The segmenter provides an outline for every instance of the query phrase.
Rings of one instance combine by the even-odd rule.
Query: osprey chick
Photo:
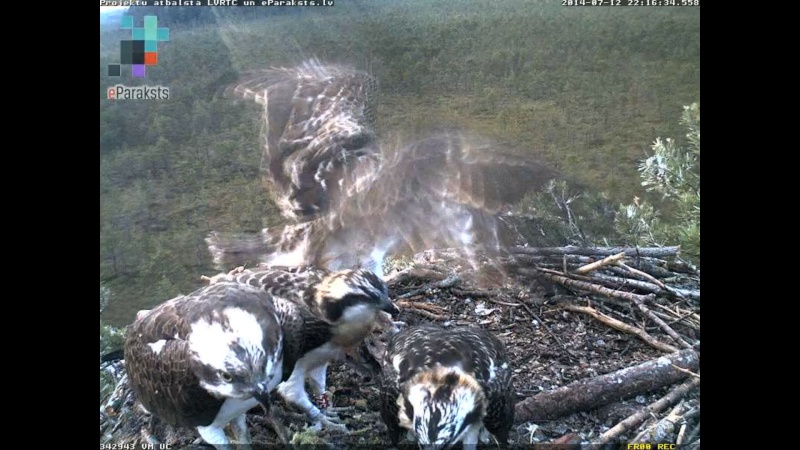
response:
[[[305,389],[305,382],[307,377],[316,396],[323,396],[326,390],[326,371],[330,362],[343,358],[345,352],[359,345],[381,321],[384,313],[395,315],[400,312],[389,298],[387,284],[373,273],[365,270],[345,270],[334,272],[306,266],[302,267],[276,267],[238,270],[226,275],[218,275],[208,280],[212,283],[233,281],[258,288],[270,294],[275,300],[278,318],[284,331],[283,376],[277,390],[286,401],[300,408],[315,424],[345,431],[344,425],[337,423],[335,416],[328,417],[314,405]]]
[[[195,427],[204,440],[218,449],[232,449],[232,443],[222,428],[231,422],[238,444],[250,445],[250,437],[244,414],[260,402],[269,411],[269,393],[279,384],[283,368],[283,335],[271,296],[259,290],[235,283],[216,283],[189,294],[172,299],[148,311],[141,312],[129,329],[124,349],[125,365],[132,389],[145,409],[173,426]]]
[[[514,415],[514,396],[512,382],[512,372],[503,344],[494,336],[480,329],[467,327],[444,329],[430,324],[405,328],[390,338],[382,365],[383,379],[381,416],[389,431],[392,442],[397,446],[402,428],[409,430],[415,437],[422,449],[447,449],[462,441],[464,449],[474,449],[484,429],[493,435],[502,447],[506,446]]]
[[[377,81],[369,74],[344,66],[322,63],[316,60],[311,60],[292,68],[273,68],[246,73],[241,82],[231,88],[235,96],[254,101],[263,106],[262,123],[262,168],[264,172],[264,183],[284,216],[295,221],[307,220],[327,211],[331,203],[336,201],[341,190],[349,184],[348,172],[361,161],[373,159],[376,155],[372,145],[374,138],[374,98],[378,90]]]

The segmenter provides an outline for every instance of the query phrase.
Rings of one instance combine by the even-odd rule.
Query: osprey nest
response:
[[[468,263],[457,250],[431,250],[415,255],[386,276],[390,297],[401,311],[398,320],[409,325],[433,323],[443,327],[471,326],[485,329],[504,343],[512,369],[515,395],[514,422],[509,438],[510,448],[532,448],[537,444],[562,444],[566,445],[619,443],[680,444],[689,449],[699,449],[700,375],[700,270],[680,260],[677,247],[641,248],[511,247],[505,255],[489,258],[482,255]],[[288,429],[292,444],[318,445],[322,448],[345,449],[361,446],[391,447],[388,431],[381,419],[380,365],[391,327],[379,328],[344,360],[329,366],[327,396],[316,405],[338,413],[348,431],[314,429],[273,391],[273,415]],[[100,404],[100,443],[130,444],[143,449],[148,444],[169,444],[169,449],[214,448],[202,442],[195,428],[176,428],[161,422],[140,407],[129,385],[122,360],[101,362],[101,370],[111,371],[117,379],[116,390]],[[254,447],[273,446],[284,449],[259,404],[246,415]],[[497,442],[481,442],[477,448],[498,448]],[[412,444],[403,439],[400,447]]]

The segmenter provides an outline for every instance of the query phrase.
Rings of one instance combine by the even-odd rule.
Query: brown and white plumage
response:
[[[373,273],[365,270],[346,270],[335,272],[307,267],[264,267],[251,270],[243,269],[210,278],[212,284],[233,282],[257,288],[269,293],[275,300],[277,315],[284,331],[283,376],[278,391],[288,402],[297,406],[305,412],[312,421],[333,428],[343,428],[314,405],[305,390],[305,382],[307,377],[315,394],[322,395],[326,388],[326,372],[329,362],[344,357],[344,352],[360,344],[381,319],[381,313],[397,314],[398,310],[388,297],[388,286]]]
[[[459,442],[466,448],[474,449],[484,428],[496,438],[501,446],[506,446],[514,416],[514,397],[512,383],[512,371],[502,342],[484,330],[470,327],[444,328],[432,325],[420,325],[404,329],[390,338],[382,366],[383,377],[381,390],[382,402],[381,416],[389,431],[391,440],[397,445],[402,429],[410,430],[422,448],[449,448]]]
[[[396,139],[387,134],[380,136],[375,132],[374,115],[377,84],[373,76],[350,68],[311,61],[289,69],[271,69],[248,74],[243,82],[229,89],[235,94],[263,105],[262,164],[266,189],[290,223],[253,234],[211,233],[206,240],[219,270],[262,262],[274,265],[313,265],[332,269],[366,267],[379,274],[384,255],[421,251],[434,246],[464,248],[470,251],[493,250],[506,243],[496,214],[520,200],[524,194],[542,186],[555,175],[554,171],[539,162],[517,156],[508,146],[459,130],[441,131],[420,139]]]
[[[314,59],[292,68],[275,68],[247,73],[241,82],[233,87],[234,94],[263,105],[262,140],[262,164],[265,186],[286,217],[295,220],[305,220],[327,210],[330,203],[335,200],[348,171],[357,161],[374,157],[374,97],[377,92],[377,81],[369,74],[339,65],[324,65]]]
[[[128,330],[124,351],[126,371],[132,388],[141,404],[151,413],[173,426],[195,427],[204,439],[219,449],[230,449],[232,444],[222,429],[231,422],[239,444],[249,445],[250,439],[245,420],[245,412],[260,403],[269,409],[268,393],[278,385],[283,369],[283,334],[271,296],[263,291],[236,283],[223,282],[199,289],[191,294],[177,297],[140,314]]]

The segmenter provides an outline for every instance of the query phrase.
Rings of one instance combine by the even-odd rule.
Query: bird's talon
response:
[[[330,431],[347,432],[348,430],[345,424],[338,422],[341,420],[336,417],[335,422],[333,418],[328,417],[327,415],[323,415],[319,422],[323,426]]]

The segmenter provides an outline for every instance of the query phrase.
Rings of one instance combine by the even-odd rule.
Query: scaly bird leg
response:
[[[347,431],[346,425],[339,423],[339,418],[333,417],[329,417],[313,404],[305,390],[305,382],[306,366],[316,359],[317,355],[313,355],[314,351],[310,354],[302,358],[296,363],[295,368],[288,380],[285,381],[278,385],[277,391],[287,402],[296,406],[306,413],[308,419],[314,422],[314,428],[325,428],[342,432]],[[316,381],[318,385],[319,380]]]
[[[272,407],[265,407],[266,412],[265,417],[267,422],[273,430],[283,445],[288,445],[290,441],[289,440],[289,432],[283,425],[279,419],[275,417],[275,414]]]
[[[251,439],[246,420],[246,414],[243,413],[231,422],[231,427],[234,433],[238,450],[252,450]]]

